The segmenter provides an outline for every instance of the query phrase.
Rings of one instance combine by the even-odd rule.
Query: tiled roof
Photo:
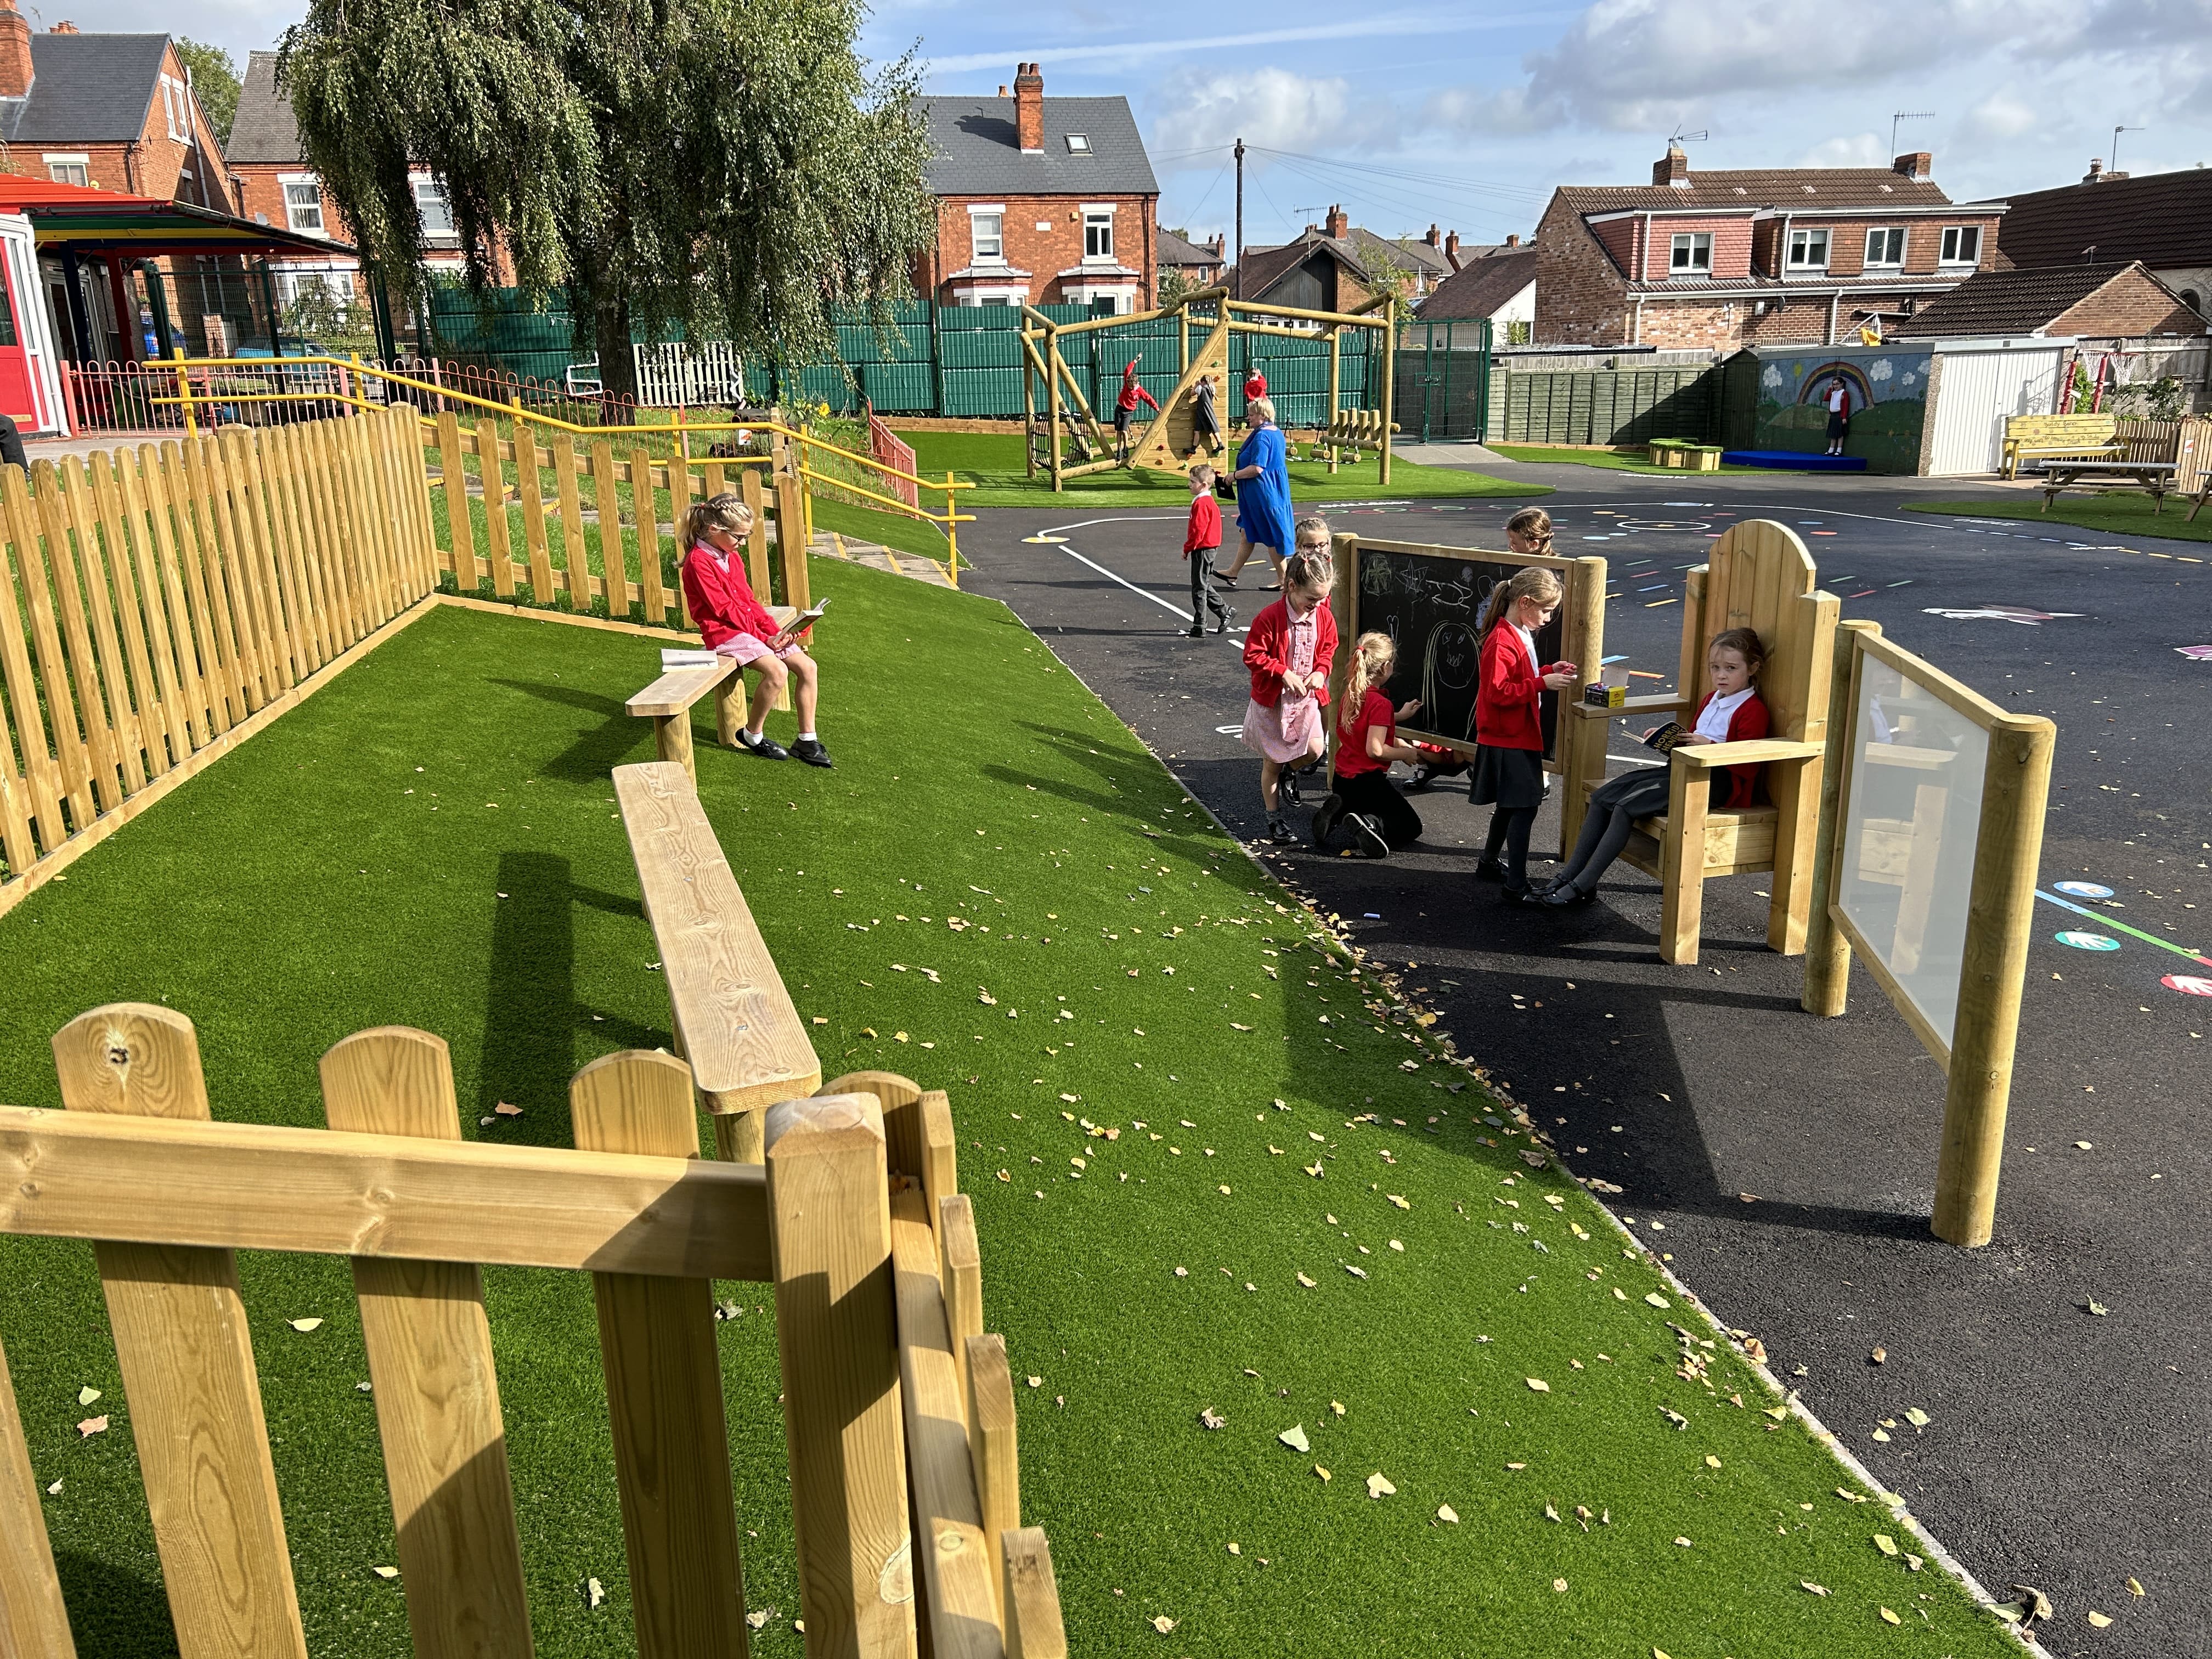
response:
[[[1797,168],[1692,172],[1686,189],[1666,185],[1559,186],[1558,198],[1578,214],[1691,207],[1723,210],[1806,208],[1822,209],[1947,204],[1950,198],[1930,179],[1914,180],[1887,168]]]
[[[1516,251],[1474,261],[1447,279],[1421,303],[1416,314],[1422,321],[1488,318],[1536,279],[1536,256],[1534,251]]]
[[[2142,282],[2163,288],[2148,270],[2134,261],[2104,262],[1979,273],[1917,313],[1900,331],[1919,338],[1936,336],[2026,335],[2045,331],[2073,307],[2132,272],[2139,272]],[[2178,296],[2170,296],[2177,311],[2182,307]]]
[[[1348,239],[1358,244],[1376,244],[1401,266],[1414,273],[1436,277],[1449,275],[1452,267],[1439,246],[1432,246],[1421,238],[1384,238],[1359,228],[1349,228]]]
[[[170,37],[163,33],[38,33],[30,36],[33,81],[27,97],[0,100],[0,137],[11,143],[52,144],[137,141],[143,135]]]
[[[299,165],[304,159],[290,102],[277,89],[276,72],[277,52],[251,52],[225,155],[231,163]]]
[[[1164,227],[1157,231],[1157,264],[1170,267],[1208,267],[1222,264],[1226,255],[1205,246],[1195,244]]]
[[[2212,168],[2198,168],[2081,184],[2009,197],[2011,207],[2000,226],[1999,256],[2017,266],[2045,266],[2079,261],[2091,250],[2098,259],[2139,260],[2155,270],[2212,264]]]
[[[936,196],[1046,195],[1092,197],[1158,193],[1158,188],[1126,97],[1042,98],[1043,153],[1024,155],[1018,148],[1013,98],[959,98],[931,95],[923,100],[934,152],[927,185]],[[1065,140],[1073,132],[1089,138],[1088,152],[1071,152]]]
[[[1364,283],[1369,276],[1356,246],[1347,240],[1333,238],[1310,229],[1292,242],[1273,247],[1246,246],[1238,292],[1243,299],[1261,300],[1268,289],[1310,257],[1316,249],[1325,250]]]

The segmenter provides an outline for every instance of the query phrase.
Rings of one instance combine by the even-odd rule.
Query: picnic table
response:
[[[2069,489],[2096,493],[2145,490],[2154,498],[2154,512],[2162,514],[2162,500],[2179,468],[2176,462],[2101,459],[2045,459],[2038,465],[2045,480],[2043,510],[2045,514],[2058,495]]]

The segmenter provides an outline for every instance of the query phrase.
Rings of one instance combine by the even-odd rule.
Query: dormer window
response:
[[[1906,231],[1901,227],[1871,228],[1866,233],[1864,264],[1868,269],[1900,267],[1904,258]]]
[[[1978,264],[1981,228],[1972,226],[1944,227],[1941,242],[1941,262],[1946,265],[1974,265]]]
[[[1670,276],[1678,276],[1709,275],[1711,269],[1711,234],[1705,233],[1676,234],[1671,238]]]
[[[1071,155],[1089,155],[1092,153],[1090,138],[1085,134],[1071,132],[1066,135],[1066,147]]]
[[[1792,230],[1790,234],[1787,255],[1787,269],[1791,271],[1824,271],[1828,264],[1830,232],[1825,228]]]

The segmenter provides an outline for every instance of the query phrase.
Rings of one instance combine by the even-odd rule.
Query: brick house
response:
[[[1194,242],[1163,227],[1157,231],[1156,259],[1158,275],[1163,283],[1171,272],[1182,278],[1191,289],[1201,289],[1218,285],[1226,269],[1225,238],[1218,233],[1207,241]]]
[[[1425,299],[1414,315],[1423,323],[1487,320],[1493,324],[1493,341],[1498,344],[1526,343],[1532,331],[1536,310],[1537,253],[1516,246],[1485,258],[1469,260]]]
[[[1898,338],[1989,336],[2050,336],[2097,342],[2205,337],[2212,328],[2185,299],[2139,261],[2118,261],[1978,273],[1917,313],[1897,331]]]
[[[2001,227],[1997,245],[2001,264],[2024,268],[2060,266],[2083,260],[2139,261],[2200,315],[2212,319],[2212,168],[2196,167],[2137,177],[2103,170],[2100,160],[2093,160],[2087,175],[2076,185],[2014,195]]]
[[[1405,301],[1416,303],[1428,295],[1458,268],[1462,252],[1456,231],[1440,240],[1433,224],[1425,238],[1388,238],[1351,224],[1340,205],[1332,205],[1321,225],[1309,224],[1297,240],[1278,246],[1246,245],[1235,293],[1239,299],[1307,309],[1347,311],[1379,294],[1378,271],[1391,267],[1406,273]]]
[[[1536,343],[1543,344],[1730,349],[1762,342],[1839,343],[1873,320],[1893,331],[1921,307],[1995,263],[2004,202],[1954,204],[1932,179],[1932,156],[1924,151],[1898,156],[1891,168],[1808,168],[1692,173],[1683,150],[1672,145],[1646,186],[1559,186],[1537,229]]]
[[[925,112],[934,153],[927,185],[937,199],[937,234],[916,261],[917,292],[943,305],[1083,303],[1126,313],[1153,305],[1158,264],[1156,222],[1158,187],[1126,97],[1046,98],[1039,64],[1025,62],[995,99],[930,97]]]

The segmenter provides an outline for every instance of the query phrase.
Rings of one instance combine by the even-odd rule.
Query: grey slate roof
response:
[[[1226,251],[1217,252],[1210,247],[1193,243],[1173,231],[1162,228],[1157,231],[1157,263],[1163,267],[1209,268],[1223,264],[1227,258]]]
[[[1044,152],[1024,156],[1018,147],[1014,99],[931,96],[923,100],[934,153],[927,186],[938,196],[1055,195],[1097,198],[1159,192],[1140,136],[1124,96],[1043,98]],[[1064,141],[1070,131],[1087,136],[1091,148],[1088,155],[1072,154]]]
[[[294,165],[303,161],[301,143],[289,99],[277,91],[276,73],[277,52],[251,52],[225,155],[229,162]]]
[[[2182,318],[2190,315],[2179,297],[2138,261],[2104,262],[1979,272],[1918,312],[1897,331],[1903,337],[2027,335],[2048,332],[2066,313],[2112,284],[2154,292]],[[2088,331],[2074,325],[2065,331]]]
[[[38,33],[30,38],[34,80],[27,98],[0,100],[0,137],[10,143],[50,144],[134,141],[142,137],[169,40],[167,34]]]
[[[2001,259],[2018,266],[2046,266],[2081,261],[2093,250],[2097,259],[2139,260],[2156,270],[2212,264],[2212,169],[2198,167],[2028,192],[2009,198],[2014,205],[1999,227],[1998,248]]]
[[[1516,250],[1466,264],[1460,271],[1445,279],[1419,307],[1416,315],[1424,320],[1489,318],[1537,279],[1536,255],[1534,250]]]

